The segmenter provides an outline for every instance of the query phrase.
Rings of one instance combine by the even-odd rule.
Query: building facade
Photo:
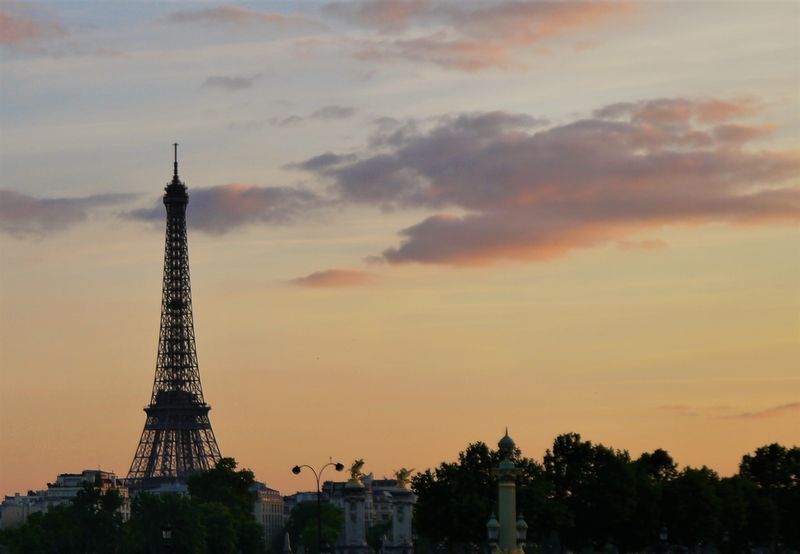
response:
[[[321,500],[338,508],[344,514],[344,524],[340,532],[336,547],[337,554],[367,554],[373,550],[367,543],[367,533],[376,528],[383,534],[380,540],[382,553],[413,554],[413,538],[412,534],[413,508],[417,496],[393,479],[376,479],[370,474],[362,476],[359,480],[352,480],[345,482],[326,481],[322,487]],[[287,521],[293,507],[304,502],[316,502],[316,492],[301,492],[285,498],[284,507]]]
[[[80,473],[66,473],[58,475],[54,483],[48,483],[46,490],[30,491],[24,495],[17,493],[13,496],[5,496],[4,500],[0,506],[0,529],[6,529],[18,527],[24,524],[31,515],[38,512],[45,512],[54,506],[71,502],[87,483],[97,488],[103,493],[111,489],[117,490],[123,501],[119,511],[124,521],[129,520],[131,507],[127,487],[117,477],[114,473],[100,470],[85,470]]]
[[[275,544],[282,539],[286,520],[284,509],[284,499],[279,491],[267,487],[264,483],[256,482],[251,489],[255,492],[257,496],[254,504],[253,513],[256,520],[263,528],[265,542],[268,547]]]

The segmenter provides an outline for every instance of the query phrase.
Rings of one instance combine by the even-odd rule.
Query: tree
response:
[[[459,453],[458,461],[454,463],[443,462],[435,471],[429,469],[412,477],[412,488],[418,497],[415,509],[415,516],[418,532],[434,543],[445,541],[463,545],[473,542],[482,543],[485,535],[485,524],[492,510],[496,494],[494,482],[491,471],[495,464],[494,459],[485,443],[479,442],[468,445],[464,451]]]
[[[223,552],[218,548],[227,548],[227,546],[217,545],[216,541],[228,536],[228,528],[233,529],[235,548],[245,554],[264,552],[265,548],[262,528],[253,518],[253,506],[258,495],[252,490],[255,480],[253,472],[246,469],[236,471],[237,463],[233,458],[221,458],[214,469],[193,475],[188,480],[189,492],[193,501],[200,507],[204,522],[209,530],[208,538],[210,551]],[[211,549],[212,543],[217,546]]]
[[[670,542],[692,546],[701,542],[712,543],[719,535],[720,528],[721,502],[717,493],[719,478],[716,472],[704,466],[699,469],[685,467],[676,478],[668,482],[664,487],[663,510],[664,520],[669,529]]]
[[[68,554],[90,552],[102,552],[112,554],[122,551],[122,520],[118,510],[123,502],[117,490],[111,489],[103,492],[92,483],[86,483],[72,503],[53,507],[48,512],[33,514],[25,525],[18,529],[5,532],[0,539],[0,544],[6,545],[11,552],[22,552],[34,554],[56,552]]]
[[[318,506],[316,502],[302,502],[295,506],[291,513],[287,526],[291,541],[295,548],[301,545],[305,546],[307,552],[318,554],[317,535],[317,510]],[[318,505],[320,509],[321,531],[322,541],[330,545],[335,544],[344,522],[344,516],[340,510],[330,504],[326,503]]]
[[[418,497],[415,509],[415,521],[418,532],[429,542],[437,544],[445,541],[452,546],[464,548],[471,543],[482,544],[486,539],[485,525],[492,511],[496,511],[497,493],[497,482],[491,471],[500,463],[500,451],[489,449],[485,443],[475,442],[459,453],[457,462],[440,464],[438,468],[419,473],[412,478],[412,488]],[[512,454],[512,460],[520,471],[517,477],[517,495],[520,512],[525,515],[532,535],[543,530],[542,526],[559,519],[557,510],[551,510],[546,500],[551,487],[545,476],[542,466],[533,460],[522,457],[518,448]]]
[[[207,532],[198,507],[188,496],[175,494],[139,494],[133,499],[130,519],[126,528],[126,552],[132,554],[159,554],[167,552],[178,554],[203,554],[210,551],[206,548],[206,538]],[[162,538],[162,531],[167,525],[172,529],[172,537],[167,545]]]
[[[757,500],[750,503],[751,518],[758,518],[771,526],[773,517],[777,519],[777,528],[772,534],[772,538],[762,538],[761,544],[770,544],[779,534],[788,548],[800,549],[800,528],[797,524],[797,515],[800,511],[800,448],[796,447],[789,448],[773,443],[756,449],[753,455],[744,454],[739,469],[739,476],[754,484],[757,490]]]
[[[788,449],[776,443],[758,448],[753,455],[748,454],[744,455],[740,464],[739,474],[752,482],[765,491],[770,493],[781,490],[786,490],[800,486],[800,448],[796,447]]]
[[[566,544],[575,548],[589,548],[611,542],[629,541],[631,524],[637,516],[637,482],[635,469],[627,452],[613,449],[581,440],[580,434],[570,433],[556,437],[552,449],[547,451],[544,458],[546,472],[554,487],[554,502],[562,504],[564,510],[569,516],[558,530]],[[630,547],[639,546],[635,544],[623,544]]]
[[[648,478],[656,482],[662,483],[674,479],[678,474],[677,465],[669,454],[664,450],[659,448],[650,453],[642,453],[640,457],[636,460],[636,463]]]

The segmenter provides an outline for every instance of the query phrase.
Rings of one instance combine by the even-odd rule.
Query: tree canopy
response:
[[[565,547],[576,550],[616,548],[622,551],[638,551],[654,546],[661,528],[667,526],[670,543],[691,547],[701,544],[714,544],[728,552],[744,551],[750,544],[772,548],[780,542],[787,548],[800,549],[800,462],[800,449],[773,444],[763,447],[743,457],[738,475],[722,478],[707,467],[679,469],[672,457],[661,448],[632,459],[628,452],[583,440],[578,433],[557,435],[541,463],[522,456],[517,448],[511,458],[521,470],[517,480],[517,506],[529,525],[528,540],[547,550]],[[411,482],[418,499],[414,520],[422,541],[432,545],[448,544],[451,549],[469,551],[471,544],[485,544],[485,525],[491,512],[496,511],[497,486],[491,471],[499,460],[499,452],[480,442],[469,444],[455,462],[446,462],[417,474]]]
[[[232,458],[222,458],[214,469],[194,475],[189,480],[189,496],[174,494],[139,494],[132,500],[130,521],[124,523],[118,510],[123,501],[114,489],[103,492],[88,482],[71,504],[57,506],[45,512],[32,515],[22,527],[0,533],[0,543],[14,553],[39,554],[83,554],[87,552],[114,554],[228,554],[260,554],[265,551],[261,528],[254,518],[252,512],[255,495],[249,488],[255,483],[253,473],[248,470],[236,470],[237,464]],[[168,526],[172,537],[166,541],[162,536],[162,530]]]

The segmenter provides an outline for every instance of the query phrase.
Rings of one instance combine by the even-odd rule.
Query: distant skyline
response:
[[[557,2],[378,0],[370,2],[1,2],[0,7],[0,444],[0,495],[42,487],[58,473],[100,467],[125,476],[136,447],[152,385],[157,345],[165,214],[160,198],[172,172],[172,143],[178,141],[181,176],[189,188],[189,247],[200,373],[220,449],[283,494],[313,488],[310,480],[290,474],[293,464],[366,459],[365,472],[388,477],[399,467],[431,468],[478,439],[494,446],[506,426],[525,455],[539,460],[557,434],[568,432],[632,453],[666,448],[680,465],[708,465],[724,475],[734,473],[742,455],[768,443],[797,444],[800,416],[800,64],[800,4],[793,2]]]

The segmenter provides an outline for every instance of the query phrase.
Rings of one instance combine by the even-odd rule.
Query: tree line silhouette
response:
[[[583,440],[579,434],[570,433],[557,436],[541,462],[524,457],[517,448],[513,460],[521,470],[517,480],[517,506],[529,525],[527,552],[591,551],[641,551],[656,548],[661,528],[666,528],[671,551],[697,551],[712,550],[725,554],[757,550],[779,551],[800,550],[800,448],[770,444],[742,457],[737,475],[722,477],[708,467],[680,469],[666,450],[658,449],[632,459],[628,452]],[[497,486],[491,470],[500,460],[499,452],[478,441],[460,452],[457,460],[417,474],[411,482],[418,499],[414,518],[422,550],[470,551],[486,543],[485,525],[496,504]]]
[[[513,460],[520,470],[517,480],[517,506],[529,525],[527,554],[553,554],[561,552],[632,552],[657,551],[719,553],[789,552],[800,550],[800,448],[770,444],[742,457],[737,475],[722,477],[708,467],[680,469],[668,453],[660,448],[632,459],[628,452],[583,440],[579,434],[571,433],[557,436],[541,463],[514,451]],[[243,553],[280,552],[281,544],[265,545],[261,528],[252,516],[254,473],[237,469],[233,458],[223,458],[216,468],[190,477],[189,496],[142,494],[133,499],[130,521],[123,522],[119,510],[122,500],[114,489],[104,492],[88,484],[72,503],[32,515],[23,527],[0,532],[0,552],[40,554],[59,553]],[[486,521],[496,508],[497,484],[491,470],[500,462],[500,453],[481,442],[469,444],[455,462],[444,462],[412,477],[412,487],[418,497],[414,517],[417,553],[469,553],[486,550]],[[312,530],[314,506],[299,505],[286,526],[298,545]],[[341,516],[333,506],[326,507],[330,517],[329,542],[334,543]],[[658,543],[660,529],[668,529],[669,544]],[[162,536],[165,526],[169,526],[172,537],[166,542]],[[379,541],[369,540],[373,548]]]

